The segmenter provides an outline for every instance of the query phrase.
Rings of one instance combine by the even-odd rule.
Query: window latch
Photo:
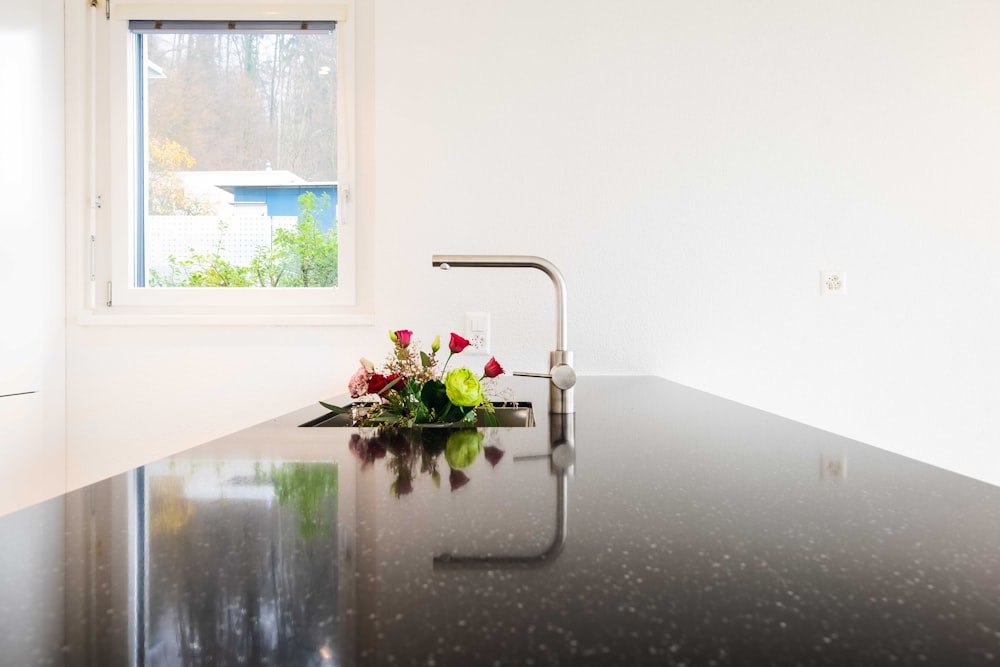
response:
[[[110,20],[110,0],[105,0],[105,11],[106,19]],[[90,6],[93,8],[97,8],[99,5],[99,0],[90,0]]]

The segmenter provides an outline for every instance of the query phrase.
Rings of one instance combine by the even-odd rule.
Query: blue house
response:
[[[313,183],[278,184],[268,185],[216,185],[234,196],[233,205],[238,208],[254,205],[258,206],[263,205],[268,216],[297,216],[300,212],[299,196],[307,192],[313,192],[319,200],[325,193],[329,198],[330,205],[318,212],[317,219],[322,230],[327,231],[334,228],[337,217],[338,186],[336,182],[317,182]]]
[[[214,202],[218,216],[227,217],[235,213],[239,215],[298,216],[300,212],[299,197],[306,192],[313,192],[319,199],[328,194],[330,205],[318,212],[317,219],[322,230],[327,231],[335,227],[337,218],[338,186],[336,181],[308,182],[290,171],[265,169],[254,171],[186,171],[176,173],[184,185],[185,190],[190,196]]]

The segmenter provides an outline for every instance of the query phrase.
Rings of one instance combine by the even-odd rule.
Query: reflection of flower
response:
[[[349,448],[362,463],[364,465],[372,464],[376,460],[386,457],[386,449],[378,438],[367,439],[356,433],[351,435],[349,444]]]
[[[453,492],[471,481],[466,472],[484,450],[483,446],[484,434],[476,429],[461,429],[421,428],[403,429],[383,427],[366,437],[358,433],[351,434],[349,448],[364,468],[380,459],[385,459],[385,465],[394,476],[389,491],[398,498],[413,492],[415,479],[421,475],[429,475],[435,487],[440,487],[442,474],[438,471],[439,460],[442,453],[449,470],[449,485]],[[487,455],[494,467],[503,455],[503,451],[491,446],[486,450],[495,450],[500,453]]]
[[[445,457],[451,469],[463,469],[471,465],[483,449],[483,434],[474,429],[463,429],[454,432],[448,439],[445,450]]]
[[[471,424],[475,419],[475,408],[484,407],[487,425],[496,425],[491,404],[484,396],[484,384],[491,386],[491,381],[505,371],[493,357],[485,366],[482,375],[478,377],[468,368],[461,367],[445,372],[452,357],[468,347],[469,341],[455,333],[451,334],[448,357],[439,369],[436,355],[440,348],[440,336],[435,337],[430,353],[418,350],[410,330],[403,329],[388,332],[393,345],[393,351],[382,369],[378,369],[369,361],[362,358],[360,367],[349,380],[348,387],[352,398],[376,401],[363,415],[353,415],[359,426],[389,425],[407,427],[417,424]],[[327,408],[337,413],[351,413],[350,406],[343,407],[322,403]]]
[[[466,485],[470,480],[466,474],[460,470],[452,469],[449,475],[449,479],[451,490],[453,492]]]
[[[484,448],[484,455],[487,461],[494,467],[496,466],[503,457],[505,453],[503,450],[495,446],[489,446]]]
[[[412,471],[408,468],[407,468],[400,472],[390,488],[396,497],[407,495],[413,491],[412,480]]]

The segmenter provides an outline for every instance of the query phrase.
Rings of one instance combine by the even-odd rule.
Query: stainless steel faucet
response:
[[[573,394],[573,388],[576,382],[576,375],[573,365],[573,353],[568,350],[566,325],[567,315],[565,282],[559,270],[548,260],[534,256],[502,255],[432,255],[432,265],[445,270],[455,267],[491,268],[496,267],[525,268],[533,268],[541,270],[551,278],[556,289],[556,347],[550,354],[549,372],[544,374],[516,372],[512,374],[520,376],[541,377],[550,379],[550,389],[549,412],[555,414],[572,414],[575,410]]]

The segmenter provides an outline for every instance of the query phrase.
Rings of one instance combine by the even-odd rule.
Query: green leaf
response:
[[[422,365],[422,367],[426,369],[431,367],[432,363],[430,356],[425,352],[421,350],[420,354]]]
[[[445,412],[450,405],[446,392],[445,385],[441,382],[437,380],[430,380],[424,384],[420,394],[420,401],[433,411],[439,413]]]
[[[320,401],[319,404],[336,414],[345,414],[350,412],[350,407],[341,407],[330,404]]]
[[[445,410],[440,413],[436,422],[444,424],[464,424],[468,425],[470,416],[472,416],[474,408],[455,405],[449,402]]]
[[[398,421],[401,418],[397,415],[389,413],[383,413],[377,415],[373,417],[368,418],[367,421],[375,423],[389,423]]]

